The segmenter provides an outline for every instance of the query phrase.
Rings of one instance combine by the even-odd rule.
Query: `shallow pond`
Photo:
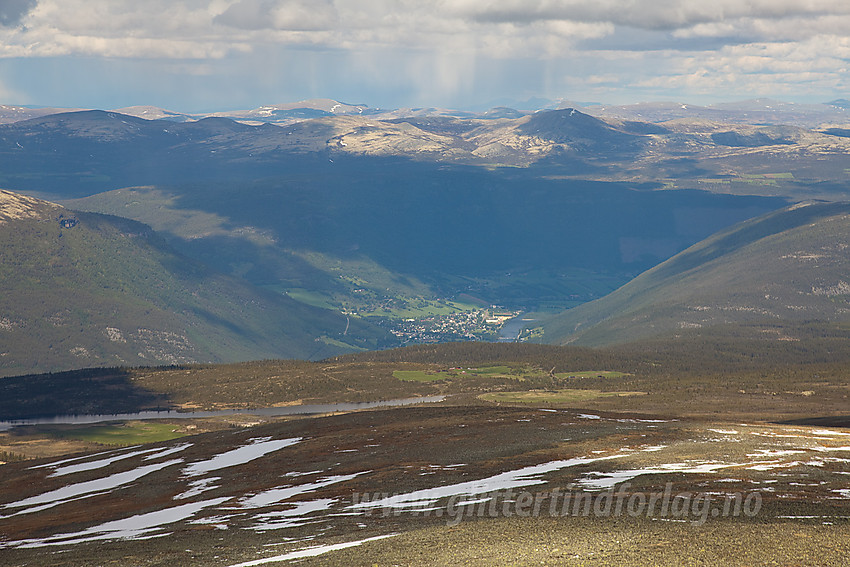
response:
[[[429,403],[443,401],[446,396],[427,396],[421,397],[369,402],[357,402],[287,406],[266,408],[246,409],[237,409],[185,412],[173,410],[157,411],[147,411],[131,413],[87,415],[65,415],[41,418],[0,421],[0,431],[7,430],[15,426],[53,424],[87,424],[110,421],[128,421],[132,420],[201,418],[245,414],[272,417],[294,415],[305,415],[352,411],[384,407],[401,406],[420,403]]]

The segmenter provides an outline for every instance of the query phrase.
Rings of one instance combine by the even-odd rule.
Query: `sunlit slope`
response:
[[[543,340],[550,343],[596,345],[621,343],[644,338],[725,324],[764,323],[769,324],[798,323],[806,321],[842,321],[850,318],[850,203],[806,203],[762,216],[727,229],[691,247],[643,274],[611,294],[563,313],[545,324]],[[764,329],[765,333],[788,339],[780,331]]]
[[[274,357],[313,357],[377,346],[383,332],[357,321],[351,321],[346,333],[347,319],[340,314],[308,307],[277,294],[264,292],[234,278],[224,276],[174,252],[146,225],[116,217],[74,212],[54,204],[4,191],[0,193],[0,342],[0,375],[103,365],[169,364],[196,361],[230,361]]]

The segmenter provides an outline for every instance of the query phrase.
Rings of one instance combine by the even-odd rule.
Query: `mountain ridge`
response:
[[[629,342],[656,336],[668,336],[684,330],[696,330],[731,324],[797,324],[807,321],[841,322],[850,319],[848,300],[850,289],[843,275],[850,266],[843,252],[850,243],[850,204],[810,201],[773,212],[728,228],[661,263],[605,297],[563,313],[544,325],[544,341],[565,344],[599,345]]]
[[[4,375],[92,366],[149,365],[265,358],[310,358],[380,346],[386,333],[362,321],[351,321],[339,313],[309,307],[281,295],[259,290],[241,280],[221,274],[172,250],[149,226],[131,220],[101,214],[75,212],[53,203],[0,191],[0,282],[5,292],[0,299],[0,333],[2,337],[0,373]]]

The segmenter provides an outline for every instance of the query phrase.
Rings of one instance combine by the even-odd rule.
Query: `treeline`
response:
[[[614,370],[647,376],[676,374],[697,376],[768,372],[787,372],[793,369],[810,369],[814,367],[843,368],[850,363],[850,327],[836,323],[810,322],[797,325],[778,325],[774,323],[719,326],[710,329],[685,331],[673,337],[653,339],[612,347],[596,348],[519,343],[460,342],[431,345],[417,345],[383,351],[372,351],[332,358],[336,362],[370,362],[439,364],[472,366],[495,363],[525,363],[560,372],[583,370]]]
[[[21,461],[29,459],[25,455],[4,451],[0,451],[0,463],[5,463]]]
[[[454,342],[429,345],[416,345],[384,351],[372,351],[336,357],[330,360],[345,363],[360,363],[364,362],[442,364],[446,365],[471,366],[507,362],[532,364],[548,370],[552,368],[557,372],[585,369],[610,369],[609,366],[620,366],[628,362],[629,357],[612,351],[579,347],[568,347],[523,343]]]

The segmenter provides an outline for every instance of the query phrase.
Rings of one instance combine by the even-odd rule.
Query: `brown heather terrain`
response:
[[[381,410],[234,428],[52,464],[50,459],[0,467],[1,550],[7,565],[234,565],[263,560],[275,564],[327,550],[298,564],[319,565],[498,565],[538,563],[553,565],[841,565],[848,550],[846,434],[837,429],[672,419],[666,416],[575,410],[542,411],[534,408],[448,406]],[[563,512],[563,493],[603,494],[606,478],[619,479],[623,498],[662,493],[711,495],[717,513],[671,515],[673,511],[644,514]],[[402,507],[356,508],[362,494],[409,494],[402,498],[430,503],[425,513]],[[722,513],[725,497],[750,497],[752,516]],[[513,504],[523,490],[539,502],[537,513]],[[287,446],[251,457],[247,448],[279,443]],[[116,487],[93,493],[87,482]],[[426,491],[436,487],[455,500]],[[121,476],[140,479],[125,485]],[[492,518],[487,498],[495,499]],[[317,547],[343,544],[343,549]],[[67,501],[74,493],[84,499]]]
[[[691,342],[645,343],[615,350],[509,344],[459,343],[366,353],[317,362],[271,361],[235,365],[93,371],[3,379],[7,401],[17,380],[43,386],[42,403],[57,395],[72,409],[75,393],[100,386],[97,411],[128,411],[132,392],[156,394],[158,406],[193,408],[245,407],[241,415],[190,419],[87,425],[34,425],[4,432],[1,446],[16,457],[54,456],[0,466],[0,550],[7,564],[96,565],[239,565],[256,561],[325,565],[497,565],[537,563],[559,565],[841,565],[848,550],[847,445],[847,362],[846,339],[801,341],[792,352],[777,341],[717,341],[708,348],[695,337]],[[713,497],[711,510],[676,516],[659,508],[651,513],[560,513],[564,492],[599,499],[611,485],[625,500],[663,494]],[[448,397],[437,405],[315,416],[275,418],[251,413],[250,407],[384,399],[440,393]],[[363,494],[405,494],[430,512],[386,504],[373,509],[354,506]],[[754,515],[723,513],[725,498],[749,498],[760,505]],[[522,490],[539,511],[514,508]],[[3,406],[4,416],[27,400],[22,397]],[[57,456],[86,448],[98,455]]]

